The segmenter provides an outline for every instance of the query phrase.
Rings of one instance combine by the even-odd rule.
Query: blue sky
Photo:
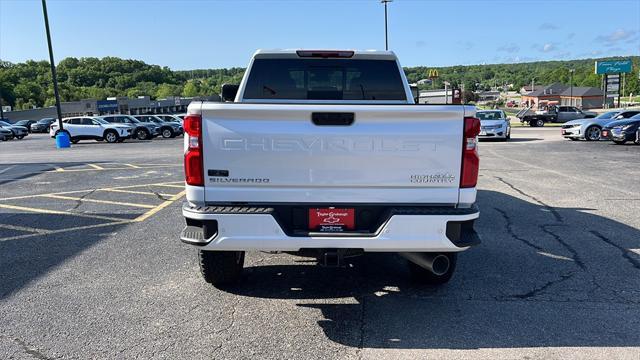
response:
[[[101,1],[77,0],[48,0],[48,7],[56,62],[66,57],[109,56],[138,59],[178,70],[188,69],[244,66],[256,48],[384,49],[384,12],[379,0],[334,1],[330,0],[233,1],[125,0]],[[461,64],[505,63],[541,60],[554,60],[640,54],[640,0],[616,1],[609,0],[587,1],[428,1],[396,0],[389,4],[389,47],[396,52],[404,66],[443,66]],[[41,4],[38,0],[0,0],[0,59],[13,62],[48,59]]]

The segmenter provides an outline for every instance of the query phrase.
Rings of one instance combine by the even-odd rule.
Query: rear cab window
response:
[[[252,65],[243,95],[243,99],[254,100],[268,100],[272,99],[287,100],[386,100],[403,101],[407,100],[405,89],[396,61],[392,60],[346,59],[282,59],[256,58]]]

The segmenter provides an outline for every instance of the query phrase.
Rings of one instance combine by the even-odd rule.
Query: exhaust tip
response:
[[[450,261],[448,257],[440,254],[436,256],[433,260],[432,265],[432,269],[431,269],[434,274],[440,276],[446,274],[449,269],[450,265]]]

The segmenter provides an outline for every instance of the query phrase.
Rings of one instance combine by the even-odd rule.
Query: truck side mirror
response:
[[[225,102],[233,102],[235,99],[239,86],[240,85],[232,84],[224,84],[222,85],[221,94],[222,100]]]

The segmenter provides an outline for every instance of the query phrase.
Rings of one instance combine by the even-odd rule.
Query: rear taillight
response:
[[[204,186],[203,158],[202,145],[202,124],[201,115],[196,115],[190,114],[185,117],[183,126],[187,137],[187,147],[184,158],[185,176],[185,180],[188,185],[197,186]]]
[[[478,140],[477,136],[480,134],[480,120],[473,117],[464,117],[464,131],[462,163],[460,186],[462,188],[472,188],[476,186],[478,178],[479,166],[479,157],[477,148]]]

